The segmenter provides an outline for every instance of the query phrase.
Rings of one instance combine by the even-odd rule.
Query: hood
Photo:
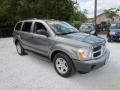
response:
[[[65,35],[62,37],[69,39],[76,41],[77,41],[75,44],[78,42],[82,42],[93,45],[96,46],[94,45],[104,44],[105,42],[105,40],[103,38],[94,36],[89,34],[83,33],[74,33],[72,34]]]
[[[111,29],[111,31],[113,31],[117,33],[118,32],[120,32],[120,29]]]

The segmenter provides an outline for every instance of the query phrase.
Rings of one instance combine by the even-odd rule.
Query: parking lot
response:
[[[1,38],[0,41],[0,90],[7,90],[5,89],[13,90],[17,90],[15,89],[22,90],[66,90],[119,90],[120,88],[120,43],[117,42],[107,43],[107,47],[108,47],[111,53],[110,56],[110,58],[107,64],[99,69],[92,71],[86,74],[79,74],[78,72],[69,78],[64,78],[58,75],[55,71],[53,67],[52,63],[47,60],[45,60],[40,56],[30,53],[27,55],[23,56],[19,56],[16,51],[15,45],[13,43],[12,38]],[[106,36],[101,36],[104,37]]]

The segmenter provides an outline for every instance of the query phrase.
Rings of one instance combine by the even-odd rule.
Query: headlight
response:
[[[100,52],[104,53],[106,50],[106,45],[103,45],[102,47],[102,51]]]
[[[95,32],[96,31],[91,31],[90,34],[94,34]]]
[[[110,34],[111,35],[115,35],[115,32],[111,31]]]
[[[90,50],[84,48],[80,48],[79,50],[78,48],[78,54],[79,60],[86,60],[91,58],[92,56],[92,54]]]

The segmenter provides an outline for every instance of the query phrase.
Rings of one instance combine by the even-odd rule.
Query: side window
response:
[[[33,32],[37,34],[42,34],[42,32],[47,32],[47,30],[43,24],[38,22],[35,22],[34,27],[34,28]]]
[[[22,23],[23,22],[19,22],[19,24],[18,22],[15,28],[16,31],[20,31]]]
[[[22,30],[22,31],[26,32],[30,32],[32,24],[32,22],[24,22],[24,24]]]

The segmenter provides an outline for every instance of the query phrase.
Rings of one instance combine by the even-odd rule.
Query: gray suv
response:
[[[31,20],[27,20],[21,21],[17,23],[14,29],[13,36],[14,39],[13,39],[16,46],[17,51],[19,55],[24,55],[27,50],[38,53],[43,56],[48,57],[48,59],[52,61],[55,69],[58,74],[64,77],[69,77],[73,72],[78,71],[81,73],[86,73],[94,69],[96,69],[106,64],[107,59],[108,61],[109,55],[109,50],[107,49],[105,44],[106,44],[105,40],[102,38],[91,35],[84,33],[80,33],[79,30],[78,30],[69,24],[63,21],[51,20],[45,20],[33,19]]]

